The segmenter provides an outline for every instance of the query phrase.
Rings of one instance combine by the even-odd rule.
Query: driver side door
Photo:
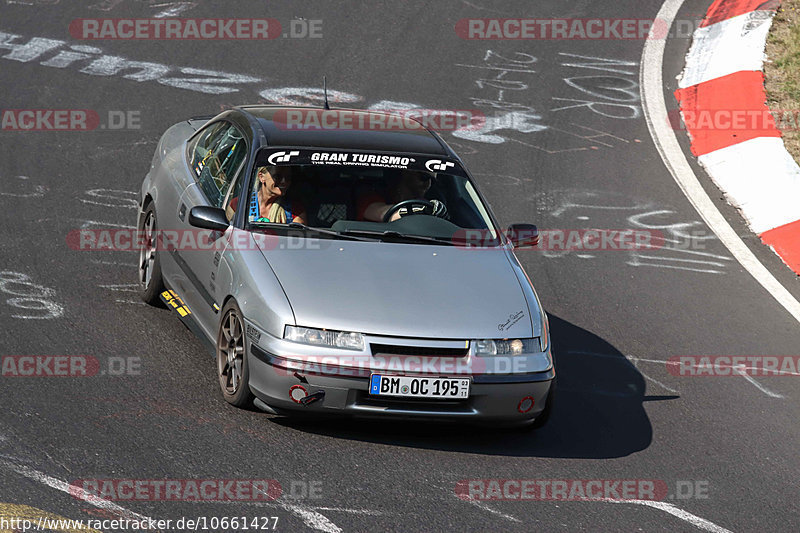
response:
[[[228,244],[224,233],[196,228],[189,224],[189,213],[193,207],[200,206],[224,207],[227,199],[236,188],[235,183],[241,185],[249,149],[244,135],[234,124],[221,122],[208,127],[213,129],[205,137],[201,135],[196,145],[190,148],[189,156],[190,170],[196,182],[186,189],[179,200],[177,218],[183,239],[176,252],[176,259],[185,276],[186,284],[184,298],[208,336],[212,339],[216,336],[215,328],[221,295],[217,293],[215,278],[220,259]]]

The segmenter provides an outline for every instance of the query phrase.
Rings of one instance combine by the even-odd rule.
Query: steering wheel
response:
[[[398,211],[405,210],[405,213],[401,213],[401,217],[419,214],[424,214],[439,217],[443,217],[447,215],[447,208],[443,203],[437,200],[409,199],[400,202],[391,207],[384,215],[382,221],[386,223],[390,222],[392,216]],[[421,209],[414,210],[414,207],[421,207]]]

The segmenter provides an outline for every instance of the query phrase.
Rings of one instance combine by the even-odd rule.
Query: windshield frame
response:
[[[384,164],[363,164],[343,165],[364,168],[396,168],[420,171],[431,171],[426,165],[435,165],[434,161],[446,166],[446,170],[436,171],[462,178],[472,189],[480,204],[475,206],[479,215],[491,226],[485,231],[494,232],[498,244],[484,247],[498,248],[508,246],[508,238],[501,228],[493,211],[472,175],[455,154],[445,155],[422,153],[388,151],[369,149],[335,149],[327,147],[291,146],[261,146],[255,153],[251,166],[240,193],[240,202],[247,198],[257,179],[255,171],[259,166],[269,165],[284,166],[294,166],[310,164],[317,166],[329,165],[340,166],[329,161],[310,162],[313,153],[359,154],[408,158],[412,163],[405,167],[391,166]],[[263,223],[256,225],[249,221],[245,209],[239,209],[236,215],[237,225],[246,231],[256,231],[265,227]],[[270,223],[270,229],[292,228],[285,224]],[[280,152],[282,156],[273,157]],[[287,159],[278,161],[279,157]],[[313,230],[315,226],[307,225]],[[294,227],[295,233],[299,229]]]

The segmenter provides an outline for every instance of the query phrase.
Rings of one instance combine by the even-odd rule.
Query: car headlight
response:
[[[481,356],[506,355],[519,355],[539,352],[541,344],[539,338],[528,338],[524,339],[481,340],[475,341],[475,354]]]
[[[324,346],[362,351],[365,349],[364,337],[361,333],[336,331],[292,326],[285,326],[284,338],[289,341],[311,345]]]

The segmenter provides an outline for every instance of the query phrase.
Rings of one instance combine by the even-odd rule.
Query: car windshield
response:
[[[247,224],[252,231],[264,226],[289,225],[325,235],[359,237],[368,239],[389,240],[393,242],[498,245],[499,238],[487,208],[458,162],[417,155],[364,153],[358,152],[322,152],[307,150],[272,150],[260,154],[254,167],[252,185],[246,196]]]

